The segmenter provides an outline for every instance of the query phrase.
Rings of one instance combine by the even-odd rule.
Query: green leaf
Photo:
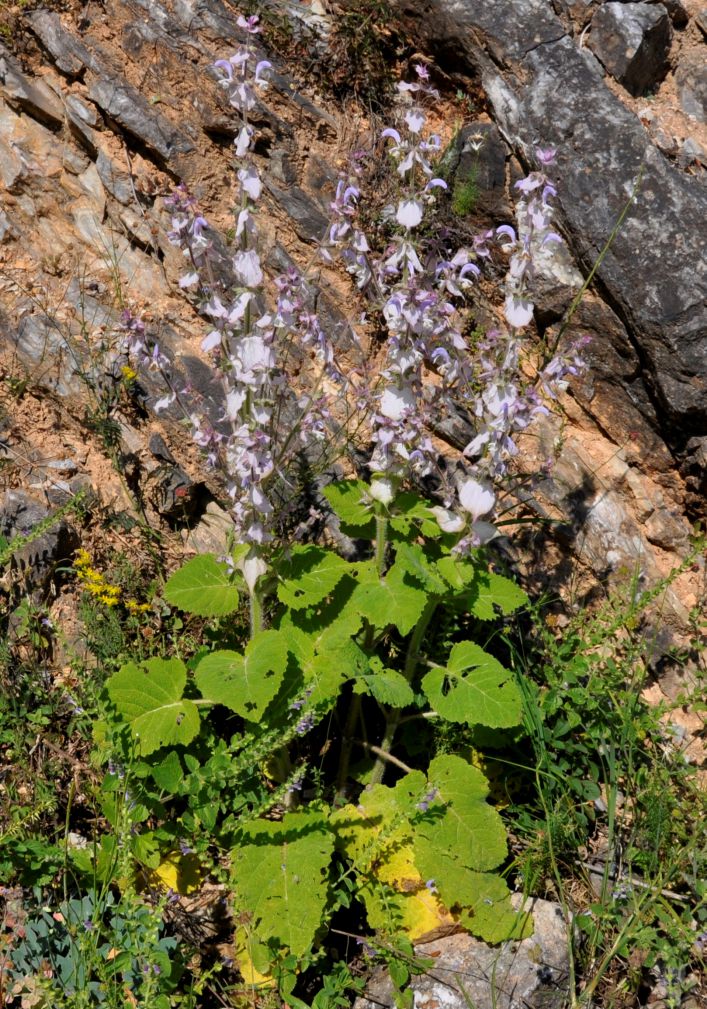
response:
[[[399,565],[423,586],[428,594],[438,596],[444,596],[448,591],[447,585],[438,573],[436,564],[427,557],[423,548],[418,544],[408,544],[404,543],[399,545],[396,554],[396,565]]]
[[[374,628],[381,629],[393,625],[404,635],[409,634],[421,616],[427,601],[427,594],[415,581],[405,567],[396,560],[384,579],[379,579],[374,569],[367,580],[361,579],[352,596],[352,603]]]
[[[507,854],[505,830],[499,813],[485,801],[490,787],[483,773],[456,755],[443,755],[432,760],[428,772],[429,786],[438,790],[439,795],[434,804],[435,816],[421,820],[415,827],[415,851],[421,853],[431,853],[431,859],[426,859],[423,872],[431,868],[433,859],[449,857],[469,869],[480,871],[492,869],[501,863]]]
[[[491,620],[497,617],[497,608],[504,615],[509,615],[529,602],[525,592],[513,581],[503,576],[487,571],[479,571],[473,586],[470,607],[471,612],[478,618],[484,620]]]
[[[431,704],[440,715],[450,721],[471,724],[481,724],[493,727],[507,727],[519,724],[521,720],[521,699],[512,673],[504,668],[498,661],[473,642],[462,642],[455,645],[451,652],[446,668],[434,668],[422,678],[422,687]]]
[[[198,732],[200,722],[198,710],[195,704],[182,696],[186,682],[186,668],[180,659],[152,658],[139,665],[129,662],[110,678],[107,684],[108,693],[118,712],[128,724],[133,736],[138,744],[138,753],[144,756],[164,746],[187,745]]]
[[[151,769],[151,774],[154,780],[159,787],[169,792],[173,793],[177,791],[184,778],[184,771],[178,753],[172,749],[160,764]]]
[[[256,634],[247,645],[244,655],[228,650],[217,651],[203,658],[196,669],[195,681],[204,698],[214,703],[221,704],[251,721],[257,721],[278,692],[283,679],[288,659],[288,646],[286,636],[279,630],[265,630]]]
[[[371,522],[372,516],[371,501],[367,494],[368,486],[364,481],[356,480],[346,480],[335,482],[327,485],[322,492],[336,514],[342,522],[349,526],[364,526]]]
[[[462,557],[455,555],[448,555],[439,559],[436,566],[440,574],[452,588],[458,591],[473,583],[480,573],[478,566],[470,557]]]
[[[238,910],[250,916],[250,926],[260,942],[301,958],[310,952],[317,932],[325,919],[328,890],[328,872],[334,845],[334,837],[323,817],[315,813],[287,813],[281,822],[258,821],[243,828],[240,842],[233,852],[234,883]]]
[[[430,511],[429,504],[417,495],[411,492],[404,492],[397,495],[393,504],[390,525],[395,532],[407,538],[412,531],[431,538],[439,538],[442,533],[438,523]]]
[[[297,546],[292,549],[290,559],[281,565],[282,580],[278,586],[278,596],[281,602],[293,609],[300,609],[317,604],[331,592],[348,571],[349,564],[335,553],[315,546]]]
[[[433,879],[442,901],[468,930],[489,942],[498,942],[508,938],[521,938],[528,932],[526,920],[512,909],[508,890],[503,878],[488,871],[500,865],[506,857],[507,849],[504,827],[499,813],[485,801],[489,786],[482,773],[457,756],[445,755],[432,760],[429,770],[430,784],[440,791],[429,816],[419,818],[412,838],[415,862],[424,878]]]
[[[164,588],[164,596],[168,602],[190,613],[206,617],[214,617],[226,615],[235,611],[238,606],[239,597],[237,588],[231,583],[227,568],[217,562],[214,554],[203,554],[192,559],[170,577]]]
[[[396,708],[403,708],[413,703],[415,695],[410,685],[403,675],[398,671],[384,667],[379,657],[373,657],[370,661],[370,672],[360,676],[356,679],[353,689],[355,693],[367,693],[374,697],[380,704],[387,705]]]

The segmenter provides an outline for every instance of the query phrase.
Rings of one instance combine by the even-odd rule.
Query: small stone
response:
[[[10,144],[5,141],[0,134],[0,181],[6,191],[12,191],[16,183],[24,177],[25,171],[22,158],[16,149]]]
[[[672,37],[671,24],[665,6],[642,3],[629,3],[610,2],[603,5],[593,16],[588,44],[609,73],[624,86],[631,95],[638,97],[654,87],[663,79],[669,68],[668,56]]]
[[[707,123],[707,66],[703,54],[699,53],[688,53],[680,62],[675,76],[680,104],[685,113],[703,123]]]
[[[96,162],[98,174],[106,190],[120,203],[127,205],[134,201],[133,190],[128,173],[114,162],[103,151],[99,151]]]
[[[692,138],[688,136],[683,143],[678,158],[679,163],[682,168],[688,168],[693,165],[697,164],[703,167],[707,167],[707,155],[702,147]]]

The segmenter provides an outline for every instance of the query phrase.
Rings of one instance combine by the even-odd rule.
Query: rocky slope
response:
[[[564,415],[549,419],[525,446],[524,468],[544,475],[525,497],[524,509],[561,520],[526,536],[517,558],[539,584],[558,590],[572,606],[608,585],[652,585],[688,556],[693,522],[705,515],[707,448],[707,290],[705,152],[705,16],[687,2],[604,4],[583,0],[411,0],[394,5],[410,43],[400,47],[402,74],[416,47],[429,62],[447,100],[442,126],[449,141],[458,125],[453,169],[462,181],[473,165],[480,197],[467,226],[512,221],[511,184],[532,161],[535,141],[557,146],[561,223],[571,254],[549,259],[537,293],[538,335],[556,333],[641,177],[636,200],[598,268],[594,284],[569,322],[569,332],[590,334],[589,370],[564,403]],[[0,344],[5,382],[3,428],[4,481],[54,505],[79,485],[89,486],[106,507],[128,511],[133,507],[100,436],[100,411],[107,401],[121,426],[117,450],[128,477],[144,488],[155,522],[170,518],[176,497],[194,500],[191,545],[214,546],[227,523],[179,426],[151,412],[162,390],[149,373],[139,377],[147,393],[137,405],[120,401],[119,316],[126,304],[142,315],[173,358],[175,370],[201,394],[219,398],[198,348],[207,326],[178,287],[181,261],[165,237],[170,223],[163,201],[177,182],[185,181],[214,225],[229,228],[230,153],[237,124],[208,67],[238,40],[237,10],[224,0],[109,0],[88,4],[43,5],[16,11],[0,50]],[[337,170],[368,123],[356,103],[335,104],[312,83],[339,46],[342,10],[263,6],[273,45],[298,59],[267,53],[277,67],[269,95],[257,111],[258,151],[267,173],[267,211],[263,222],[270,269],[308,261],[326,227],[327,208]],[[657,658],[702,602],[704,563],[697,557],[662,599]],[[324,273],[328,322],[345,345],[351,294],[343,277]],[[478,157],[465,141],[480,132],[487,136]],[[493,305],[481,304],[479,318],[493,318]],[[449,443],[465,438],[462,417]],[[628,40],[620,53],[614,44],[618,32]],[[18,528],[19,519],[6,518],[6,532]],[[85,432],[86,409],[95,433]]]

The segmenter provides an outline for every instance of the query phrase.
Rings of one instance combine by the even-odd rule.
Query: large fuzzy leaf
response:
[[[452,650],[446,667],[436,667],[423,677],[422,687],[431,704],[440,715],[450,721],[471,724],[480,724],[497,728],[518,725],[521,719],[521,698],[512,674],[482,648],[473,642],[459,642]]]
[[[315,813],[288,813],[281,822],[258,821],[243,828],[238,846],[233,850],[233,870],[238,912],[249,916],[249,925],[259,942],[300,958],[309,952],[317,932],[324,921],[328,887],[328,870],[334,846],[334,837],[323,817]]]
[[[470,609],[475,616],[483,620],[490,620],[496,618],[499,611],[504,615],[509,615],[528,603],[528,598],[525,592],[513,581],[505,577],[492,572],[484,571],[479,571],[474,581],[470,598]]]
[[[423,817],[415,826],[413,845],[415,863],[423,877],[433,880],[440,899],[470,931],[489,942],[497,942],[511,937],[518,938],[527,933],[527,923],[512,910],[508,889],[503,879],[489,871],[501,864],[506,857],[507,849],[504,826],[499,813],[486,802],[488,783],[483,774],[458,756],[446,755],[434,758],[429,767],[429,782],[438,792],[430,817]]]
[[[214,617],[226,615],[235,611],[238,606],[239,597],[237,588],[232,584],[226,566],[217,562],[214,554],[202,554],[192,559],[170,577],[164,588],[164,595],[168,602],[190,613],[206,617]]]
[[[153,658],[139,666],[131,662],[126,664],[110,678],[107,684],[108,693],[118,712],[128,724],[137,743],[138,753],[144,756],[162,747],[189,743],[198,731],[200,722],[198,710],[195,704],[182,696],[186,682],[186,668],[180,660]]]
[[[394,626],[404,635],[409,634],[419,619],[425,607],[428,597],[421,585],[402,563],[396,561],[383,579],[379,579],[374,569],[365,580],[360,580],[352,596],[353,604],[372,626],[378,629]]]
[[[356,679],[353,692],[370,694],[381,704],[397,708],[403,708],[413,703],[415,696],[412,688],[402,673],[396,670],[384,667],[379,657],[373,657],[370,661],[370,670]]]
[[[323,494],[340,520],[347,526],[360,527],[354,530],[359,536],[364,533],[361,528],[371,523],[373,516],[371,499],[367,496],[368,487],[365,482],[357,480],[348,480],[331,483],[323,489]]]
[[[281,568],[283,579],[278,587],[278,596],[281,602],[293,609],[299,609],[315,605],[329,595],[349,569],[349,564],[335,553],[315,546],[297,546],[292,549],[290,558]]]
[[[454,859],[469,869],[484,871],[495,868],[502,862],[507,853],[505,831],[500,815],[486,800],[489,788],[487,780],[481,771],[456,755],[444,755],[434,759],[430,764],[428,775],[430,786],[438,791],[439,810],[435,816],[425,819],[416,826],[416,837],[425,839],[427,846],[423,849],[433,851],[439,858],[451,852]]]
[[[195,681],[204,698],[214,703],[222,704],[251,721],[257,721],[275,696],[282,682],[288,659],[288,647],[286,635],[282,631],[264,630],[255,635],[248,644],[243,655],[231,650],[222,650],[207,655],[198,665],[195,676]]]

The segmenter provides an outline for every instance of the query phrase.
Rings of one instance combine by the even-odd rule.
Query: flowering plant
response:
[[[263,187],[253,153],[255,133],[249,117],[271,66],[256,53],[257,17],[238,19],[246,40],[231,58],[215,63],[220,86],[241,118],[234,146],[237,168],[235,247],[226,251],[184,188],[171,197],[172,239],[189,263],[180,286],[196,290],[211,328],[202,343],[223,383],[223,411],[216,425],[191,411],[193,438],[225,472],[238,545],[227,559],[204,554],[187,563],[165,585],[166,602],[203,617],[224,618],[237,611],[242,586],[250,597],[250,632],[237,651],[217,640],[188,667],[179,659],[125,665],[107,684],[111,701],[141,760],[164,760],[163,749],[188,748],[204,729],[203,711],[222,705],[241,721],[237,768],[250,776],[268,750],[284,815],[276,822],[257,819],[272,803],[233,824],[233,811],[224,809],[234,870],[234,890],[243,921],[235,940],[244,972],[277,970],[281,991],[292,1002],[292,984],[344,890],[331,903],[332,857],[336,850],[367,911],[371,930],[414,937],[455,920],[490,941],[524,933],[525,924],[511,909],[504,880],[494,872],[507,854],[500,817],[486,802],[483,775],[453,753],[413,767],[398,756],[403,721],[430,718],[500,730],[520,723],[521,696],[513,675],[477,640],[466,640],[464,614],[481,626],[512,614],[527,600],[515,583],[491,570],[481,547],[494,538],[497,495],[522,432],[582,365],[576,347],[557,355],[530,374],[523,364],[522,332],[533,321],[532,280],[538,252],[561,240],[552,227],[553,185],[541,169],[519,183],[518,228],[503,225],[439,256],[426,238],[427,217],[447,188],[433,167],[442,138],[426,131],[425,103],[437,99],[426,67],[417,66],[417,80],[397,86],[403,106],[400,124],[382,130],[399,191],[387,211],[388,244],[376,250],[359,223],[362,169],[358,157],[337,185],[321,253],[327,263],[342,262],[387,333],[379,379],[363,384],[339,367],[306,278],[294,267],[276,279],[269,300],[257,240],[256,214]],[[353,562],[316,545],[277,544],[274,482],[283,476],[294,445],[327,438],[335,414],[331,392],[369,406],[369,479],[334,482],[323,493],[344,534],[371,547]],[[487,333],[469,337],[465,310],[494,244],[509,257],[502,317]],[[310,771],[299,741],[318,730],[326,715],[338,726],[338,759],[324,799],[309,810],[301,795]],[[430,433],[435,419],[462,405],[475,427],[455,474],[441,464]],[[404,486],[433,472],[439,478],[439,501],[432,506]],[[296,393],[287,372],[294,354],[313,363],[314,379]],[[145,348],[140,326],[131,321],[136,346],[147,365],[160,367],[159,350]],[[373,761],[360,777],[350,762],[355,748]],[[436,614],[459,620],[452,634],[437,634]],[[541,167],[551,163],[552,152],[540,151]],[[160,407],[178,399],[174,388]]]

